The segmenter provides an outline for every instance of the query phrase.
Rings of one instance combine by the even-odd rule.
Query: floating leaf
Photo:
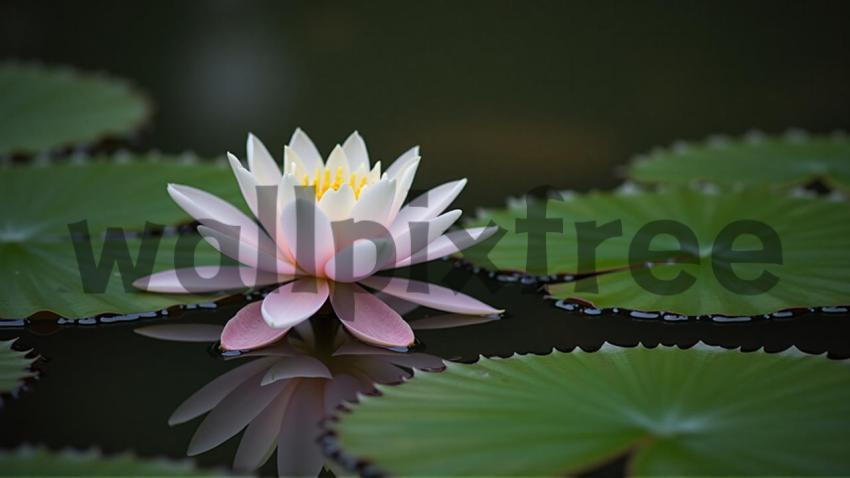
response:
[[[559,200],[519,202],[504,210],[487,212],[479,219],[483,223],[493,220],[508,231],[490,251],[488,243],[463,252],[464,257],[474,263],[485,264],[490,261],[500,270],[516,270],[537,274],[609,272],[572,282],[548,286],[550,293],[558,299],[574,298],[602,307],[618,307],[646,311],[665,311],[693,316],[706,314],[751,315],[798,307],[842,305],[850,302],[850,208],[847,203],[818,198],[795,198],[761,189],[745,190],[730,194],[711,194],[681,187],[659,192],[596,193]],[[563,233],[549,233],[544,243],[542,233],[532,234],[532,258],[527,257],[529,233],[517,233],[516,222],[530,215],[563,220]],[[670,230],[670,223],[661,223],[651,234],[655,221],[674,221],[673,229],[691,230],[694,236],[681,245],[677,238],[662,232]],[[685,290],[676,291],[672,286],[646,283],[675,278],[681,272],[687,273]],[[596,230],[613,221],[620,221],[623,234],[603,240],[604,233]],[[771,234],[775,231],[779,247],[768,245],[748,232]],[[579,264],[579,247],[595,251],[595,261]],[[735,278],[751,282],[763,273],[772,274],[776,280],[767,279],[744,285]],[[717,238],[723,230],[726,238],[735,238],[730,249]],[[640,239],[651,239],[649,250],[636,246]],[[774,256],[762,258],[758,252],[740,251],[773,250]],[[596,221],[581,227],[576,223]],[[577,228],[588,228],[579,236]]]
[[[14,393],[22,384],[25,379],[36,376],[30,367],[36,358],[28,358],[29,351],[19,351],[11,348],[15,340],[0,341],[0,395]]]
[[[225,476],[225,474],[198,470],[190,460],[177,461],[164,459],[140,459],[128,453],[117,455],[105,456],[96,450],[84,451],[66,450],[55,452],[40,448],[26,446],[13,450],[0,450],[0,475],[9,476],[209,476]]]
[[[0,65],[0,126],[0,154],[28,154],[57,149],[79,144],[89,144],[108,137],[124,136],[140,126],[151,113],[147,100],[123,81],[98,75],[77,72],[67,67],[50,67],[13,63]]]
[[[85,164],[60,164],[42,167],[24,166],[0,169],[0,201],[4,206],[3,222],[0,226],[0,286],[5,291],[0,298],[0,318],[24,318],[41,311],[50,311],[63,316],[77,318],[106,313],[130,313],[154,311],[173,305],[210,301],[210,297],[151,294],[125,289],[118,266],[112,268],[106,288],[97,293],[84,293],[75,247],[92,252],[94,263],[100,265],[103,258],[120,257],[124,251],[124,241],[102,240],[103,232],[109,227],[118,227],[141,232],[147,221],[157,224],[171,224],[188,221],[189,217],[165,193],[168,181],[201,187],[234,202],[238,194],[228,170],[213,164],[183,164],[172,158],[149,155],[120,162],[93,161]],[[153,262],[154,270],[175,269],[175,256],[189,257],[198,239],[194,236],[144,238],[130,234],[125,241],[133,265],[137,264],[140,248],[144,242],[158,242]],[[219,264],[221,255],[205,244],[200,244],[195,252],[196,264]],[[86,220],[92,243],[77,235],[72,242],[69,224]],[[126,277],[127,283],[150,272],[141,269]]]
[[[630,167],[628,175],[631,179],[649,183],[688,184],[698,180],[724,186],[740,185],[747,186],[767,185],[772,186],[784,186],[805,185],[817,180],[836,188],[850,192],[850,141],[843,135],[810,137],[794,133],[781,137],[752,136],[741,140],[710,140],[702,144],[682,144],[669,149],[659,149],[637,159]]]
[[[795,353],[769,354],[763,352],[745,353],[699,346],[688,350],[661,347],[657,349],[604,347],[598,352],[553,353],[546,356],[520,356],[508,359],[483,359],[477,364],[450,364],[445,373],[421,374],[397,387],[380,387],[383,396],[363,398],[334,428],[343,453],[397,476],[474,475],[564,476],[590,470],[627,455],[627,471],[632,475],[703,476],[800,476],[809,475],[842,476],[850,473],[850,458],[845,447],[850,439],[850,371],[845,363]]]

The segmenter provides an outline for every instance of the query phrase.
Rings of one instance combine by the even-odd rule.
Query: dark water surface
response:
[[[127,77],[150,95],[157,107],[151,126],[129,145],[134,150],[192,151],[211,156],[230,150],[243,156],[245,133],[253,131],[278,153],[296,125],[306,129],[324,153],[356,128],[366,137],[373,159],[389,161],[413,144],[422,144],[423,159],[415,186],[422,188],[464,176],[471,180],[457,204],[472,215],[476,206],[492,206],[540,186],[581,190],[613,187],[620,183],[619,167],[635,154],[680,139],[698,139],[712,133],[740,134],[755,127],[772,134],[793,126],[824,133],[850,125],[850,35],[847,28],[848,4],[840,2],[591,3],[559,2],[371,2],[359,4],[315,2],[84,2],[0,1],[0,57],[65,63]],[[43,376],[17,400],[5,402],[0,417],[0,447],[12,447],[24,442],[119,451],[132,450],[143,456],[182,456],[197,425],[167,426],[167,417],[189,394],[234,365],[212,354],[208,345],[163,342],[139,336],[132,329],[163,319],[150,319],[129,323],[0,329],[0,340],[19,336],[45,358],[37,365]],[[423,267],[430,280],[458,289],[509,311],[504,320],[480,326],[417,333],[424,351],[451,359],[471,360],[478,356],[599,347],[604,341],[620,345],[693,344],[701,340],[709,344],[776,351],[794,345],[808,352],[850,358],[850,324],[847,314],[806,313],[798,317],[723,324],[706,321],[675,323],[610,314],[590,316],[557,308],[532,286],[502,283],[440,261]],[[223,324],[240,306],[184,311],[168,320]],[[229,465],[237,441],[233,440],[197,458],[202,465]]]

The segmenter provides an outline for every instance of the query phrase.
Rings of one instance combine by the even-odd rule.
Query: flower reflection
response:
[[[191,456],[211,450],[244,430],[232,466],[239,472],[252,471],[260,467],[277,451],[277,469],[280,476],[314,476],[321,471],[325,460],[317,441],[322,419],[344,402],[357,400],[357,393],[373,393],[375,384],[399,383],[412,375],[413,370],[438,371],[445,367],[440,357],[419,353],[405,353],[374,347],[357,341],[335,322],[319,317],[296,327],[284,340],[265,348],[235,355],[231,359],[254,359],[221,375],[194,393],[176,409],[169,419],[169,425],[177,425],[206,414],[190,442],[187,453]],[[146,326],[135,331],[140,334],[160,339],[193,342],[216,341],[221,333],[221,326],[196,324]],[[435,328],[454,327],[493,320],[479,317],[469,321],[452,314],[411,321],[413,328]]]
[[[503,312],[471,297],[440,286],[405,279],[375,276],[377,272],[434,260],[483,241],[496,232],[497,227],[480,227],[447,232],[462,214],[459,209],[444,212],[465,186],[465,178],[438,186],[405,205],[420,159],[418,146],[408,150],[383,172],[380,161],[372,165],[363,138],[355,131],[324,160],[310,138],[298,128],[285,149],[282,169],[258,138],[248,135],[246,169],[234,155],[228,157],[246,203],[255,217],[249,217],[229,203],[204,191],[183,185],[170,184],[167,191],[180,206],[200,223],[198,230],[216,249],[240,262],[241,266],[182,269],[160,272],[133,282],[136,287],[149,291],[166,293],[207,292],[276,284],[280,286],[257,304],[249,304],[231,319],[221,337],[222,347],[232,350],[257,349],[279,340],[293,327],[310,318],[329,302],[346,330],[359,339],[383,347],[407,347],[415,340],[411,328],[394,310],[366,289],[375,290],[445,312],[474,315],[491,315]]]

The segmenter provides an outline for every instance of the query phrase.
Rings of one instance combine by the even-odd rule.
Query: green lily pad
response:
[[[754,135],[738,140],[714,139],[701,144],[681,143],[669,149],[659,149],[636,159],[629,168],[628,177],[634,180],[647,183],[684,184],[701,181],[723,186],[755,186],[764,185],[784,187],[809,184],[817,180],[835,188],[850,192],[850,142],[845,135],[821,136],[811,136],[791,133],[784,136],[769,137]]]
[[[150,115],[150,107],[146,99],[123,81],[100,74],[81,73],[66,67],[51,67],[30,64],[6,63],[0,66],[0,116],[3,120],[0,124],[0,154],[29,154],[57,149],[79,144],[89,144],[105,138],[124,136],[138,128]]]
[[[475,364],[450,364],[444,373],[420,374],[401,386],[381,386],[382,397],[365,397],[333,427],[343,453],[397,476],[493,476],[497,475],[562,476],[592,470],[618,458],[627,457],[627,473],[640,476],[658,475],[677,476],[844,476],[850,473],[850,457],[845,450],[850,436],[850,371],[848,364],[817,357],[806,357],[798,352],[778,354],[750,353],[701,346],[686,350],[665,347],[624,349],[607,345],[598,352],[553,353],[546,356],[517,356],[507,359],[483,359]]]
[[[464,251],[464,258],[476,264],[492,264],[496,269],[522,271],[533,275],[606,273],[548,286],[550,294],[558,299],[574,298],[603,308],[616,307],[645,311],[662,311],[693,316],[712,314],[752,315],[799,307],[844,305],[850,302],[850,208],[847,203],[821,198],[793,197],[764,189],[749,189],[727,194],[708,193],[685,188],[674,188],[659,192],[595,193],[560,200],[516,202],[506,210],[486,211],[478,220],[482,224],[492,220],[508,231],[492,245],[487,243]],[[528,254],[530,234],[517,232],[517,220],[535,214],[541,217],[545,215],[563,221],[563,233],[548,233],[544,242],[542,233],[531,234],[531,258]],[[620,220],[622,234],[599,242],[604,233],[591,231],[577,233],[577,222],[596,228]],[[653,237],[652,228],[661,233],[671,227],[669,221],[675,221],[674,230],[683,229],[685,244],[672,235],[662,233]],[[595,261],[579,261],[579,249],[595,251]],[[648,249],[640,247],[640,241],[652,238]],[[684,272],[683,280],[663,284]],[[765,235],[766,243],[748,232]],[[723,238],[735,240],[724,245]]]
[[[164,459],[142,459],[127,453],[116,455],[105,455],[95,450],[84,451],[66,450],[55,452],[40,447],[36,448],[26,446],[13,450],[0,450],[0,475],[5,476],[155,476],[226,476],[225,473],[198,470],[192,462],[187,460],[179,461]]]
[[[15,340],[8,341],[0,341],[0,397],[4,394],[14,393],[22,384],[25,379],[35,376],[35,372],[30,368],[35,359],[27,357],[29,351],[19,351],[11,348]]]
[[[0,203],[4,204],[4,213],[0,223],[0,286],[5,292],[0,298],[0,318],[24,318],[45,310],[72,319],[107,313],[134,313],[156,311],[173,305],[208,302],[211,296],[149,294],[133,290],[129,285],[132,280],[151,272],[141,268],[122,275],[116,265],[105,277],[106,286],[93,284],[87,293],[83,287],[75,246],[85,255],[92,254],[94,264],[101,264],[102,258],[121,257],[127,250],[133,265],[137,265],[141,244],[158,242],[152,259],[153,271],[173,269],[177,255],[189,256],[199,239],[195,236],[144,236],[128,234],[125,241],[103,240],[103,233],[110,227],[119,227],[129,231],[143,231],[147,222],[159,225],[187,222],[191,219],[171,200],[166,191],[167,182],[176,182],[200,187],[231,201],[240,202],[238,190],[228,169],[217,164],[178,160],[174,157],[148,155],[109,162],[104,158],[79,164],[57,164],[46,166],[18,166],[0,169]],[[221,255],[201,240],[194,253],[197,265],[221,263]],[[72,241],[69,224],[86,220],[92,243],[77,235]]]

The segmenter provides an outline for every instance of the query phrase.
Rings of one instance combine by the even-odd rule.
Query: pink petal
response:
[[[317,312],[327,300],[329,293],[327,281],[313,278],[302,278],[284,285],[267,295],[262,302],[261,312],[266,323],[275,328],[290,328],[307,319]]]
[[[214,342],[218,340],[222,332],[223,327],[219,325],[205,324],[168,324],[166,325],[155,325],[137,328],[133,331],[140,335],[161,340],[187,342]]]
[[[375,276],[361,280],[360,283],[389,295],[395,296],[411,302],[435,309],[463,314],[478,315],[500,314],[505,311],[496,309],[478,300],[466,295],[438,285],[397,277]]]
[[[357,338],[366,342],[380,346],[395,347],[408,347],[414,342],[414,335],[408,324],[392,309],[370,293],[355,284],[335,283],[331,296],[331,303],[343,326]]]
[[[223,399],[202,422],[191,439],[187,452],[188,456],[194,456],[216,447],[238,433],[261,413],[282,391],[286,383],[282,381],[266,386],[260,386],[260,376],[254,376],[240,385]]]
[[[278,437],[277,472],[279,476],[317,476],[321,470],[325,461],[324,456],[317,441],[320,433],[319,423],[323,417],[324,405],[324,380],[310,379],[299,379],[297,387],[289,404],[283,420],[280,426],[280,433]]]
[[[405,267],[438,259],[454,253],[484,241],[489,238],[499,230],[497,226],[480,227],[456,230],[439,237],[432,242],[423,250],[418,251],[408,258],[400,260],[392,267],[388,267],[384,269]]]
[[[194,393],[177,408],[169,418],[168,423],[171,426],[191,420],[211,410],[235,389],[249,379],[255,376],[259,382],[260,374],[279,359],[273,357],[254,360],[231,370],[219,376]]]
[[[353,358],[351,362],[355,368],[367,376],[371,381],[382,384],[395,384],[400,383],[411,376],[409,372],[396,366],[385,357],[367,357]]]
[[[284,241],[291,251],[297,266],[310,275],[317,275],[322,274],[325,263],[332,257],[335,252],[333,232],[329,220],[316,203],[314,199],[298,197],[283,208],[281,219],[282,232]]]
[[[280,426],[290,402],[292,394],[296,386],[296,382],[292,381],[284,389],[248,426],[244,432],[235,456],[233,467],[235,471],[242,473],[248,473],[252,472],[261,466],[267,461],[273,450],[277,445],[277,439],[280,432]]]
[[[284,282],[291,278],[257,270],[249,267],[233,266],[200,266],[193,268],[187,268],[171,270],[160,272],[135,280],[132,285],[139,289],[151,292],[191,294],[223,291],[248,288]]]
[[[400,232],[407,228],[409,222],[416,221],[423,221],[433,219],[443,212],[460,193],[466,184],[467,179],[461,179],[438,186],[430,190],[411,201],[398,212],[390,228],[393,233]]]
[[[261,382],[263,386],[267,385],[276,381],[294,378],[320,378],[329,379],[333,377],[326,365],[316,358],[306,355],[294,356],[296,357],[283,358],[267,371]]]
[[[261,311],[263,301],[257,301],[247,305],[237,312],[235,316],[227,322],[221,334],[221,347],[226,350],[250,350],[260,348],[278,341],[288,332],[290,328],[272,328],[264,320]]]

